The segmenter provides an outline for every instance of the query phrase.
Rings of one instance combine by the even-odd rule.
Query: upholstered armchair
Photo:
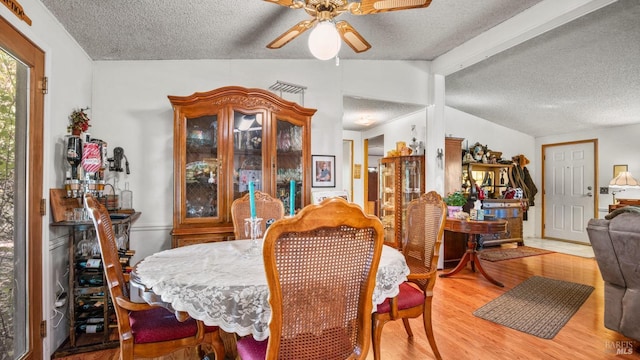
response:
[[[613,211],[603,219],[593,219],[588,222],[587,230],[602,277],[605,283],[605,291],[604,295],[605,305],[604,324],[607,328],[618,332],[630,338],[640,341],[640,207],[634,206],[628,206]]]

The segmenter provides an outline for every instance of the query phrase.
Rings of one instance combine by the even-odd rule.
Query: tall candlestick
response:
[[[255,199],[254,185],[253,181],[249,181],[249,194],[250,206],[250,210],[251,218],[254,219],[256,218],[256,214]]]
[[[291,180],[290,183],[290,197],[289,201],[290,205],[290,215],[293,216],[295,215],[295,198],[296,184],[295,180]]]

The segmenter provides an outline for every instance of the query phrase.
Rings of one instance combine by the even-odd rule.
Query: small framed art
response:
[[[335,187],[335,156],[325,155],[312,155],[312,187]]]
[[[613,165],[613,177],[614,179],[622,172],[628,171],[628,165]]]

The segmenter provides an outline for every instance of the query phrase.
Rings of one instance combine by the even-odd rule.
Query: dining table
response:
[[[133,294],[137,294],[148,303],[164,306],[173,311],[179,316],[186,314],[191,317],[203,321],[206,325],[219,327],[227,333],[234,333],[240,336],[252,335],[258,341],[267,339],[269,335],[269,324],[271,313],[269,302],[269,293],[262,255],[247,256],[247,250],[252,245],[250,240],[233,240],[192,245],[162,251],[146,257],[134,267],[130,277],[130,287]],[[376,284],[372,299],[374,309],[387,298],[398,295],[400,284],[407,280],[409,269],[402,253],[384,244],[376,277]]]

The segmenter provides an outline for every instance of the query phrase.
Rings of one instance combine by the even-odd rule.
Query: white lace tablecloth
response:
[[[218,326],[227,332],[236,333],[241,336],[252,334],[256,340],[265,340],[269,335],[268,324],[271,314],[268,298],[268,289],[262,256],[247,258],[242,253],[251,245],[249,240],[236,240],[193,245],[163,251],[147,257],[136,266],[131,285],[137,288],[141,286],[151,290],[176,311],[184,311],[194,318],[201,320],[206,324]],[[406,281],[409,271],[403,255],[396,250],[385,245],[381,256],[373,298],[374,305],[381,304],[386,298],[397,295],[399,284]]]

